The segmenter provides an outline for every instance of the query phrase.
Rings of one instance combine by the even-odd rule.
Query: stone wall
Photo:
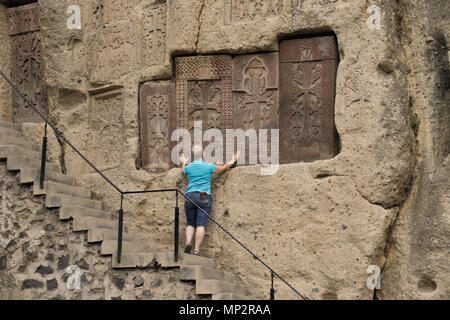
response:
[[[1,44],[0,51],[0,70],[8,76],[10,75],[10,63],[11,51],[9,37],[9,27],[7,22],[6,7],[0,2],[0,40]],[[2,79],[0,82],[0,120],[12,121],[11,99],[10,88],[8,84]]]
[[[151,299],[196,299],[195,288],[192,283],[179,282],[179,270],[138,269],[134,270],[111,270],[111,256],[99,256],[100,244],[86,244],[87,232],[71,232],[71,222],[59,220],[57,210],[48,210],[43,207],[43,196],[32,197],[32,187],[18,184],[18,174],[6,171],[6,162],[2,161],[0,167],[0,300],[11,299]],[[74,275],[69,266],[78,266],[80,273],[81,289],[68,289],[67,280]]]
[[[370,265],[384,266],[380,298],[448,298],[448,271],[444,263],[448,229],[448,171],[445,166],[448,161],[448,52],[449,30],[439,12],[445,12],[446,1],[381,1],[381,29],[369,29],[367,25],[369,1],[356,0],[313,0],[273,1],[137,0],[129,1],[101,0],[79,1],[82,12],[82,29],[67,29],[67,7],[78,2],[41,0],[41,22],[51,118],[62,132],[124,190],[185,187],[186,181],[178,168],[152,174],[140,168],[139,86],[148,81],[170,81],[173,75],[175,57],[202,54],[243,54],[279,51],[280,40],[331,33],[336,36],[340,59],[336,81],[335,122],[341,145],[340,154],[329,160],[283,165],[276,176],[260,176],[260,166],[239,167],[213,180],[214,205],[213,216],[308,297],[321,299],[372,299],[375,293],[366,287],[367,269]],[[142,232],[155,247],[170,247],[172,242],[174,194],[125,197],[125,223]],[[211,223],[207,234],[204,254],[214,257],[222,268],[234,272],[261,298],[268,295],[270,274]],[[120,196],[86,166],[67,146],[63,146],[61,160],[67,173],[81,178],[96,194],[112,210],[117,210]],[[289,299],[297,297],[277,280],[277,297]],[[428,263],[418,261],[425,255]],[[427,242],[419,240],[429,234]],[[428,265],[431,271],[420,271]]]

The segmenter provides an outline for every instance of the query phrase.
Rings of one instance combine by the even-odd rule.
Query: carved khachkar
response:
[[[157,3],[159,4],[147,6],[142,12],[143,15],[142,20],[142,27],[143,33],[141,54],[142,56],[142,62],[144,67],[151,65],[159,64],[164,62],[166,42],[166,3]]]
[[[285,14],[293,14],[297,9],[302,7],[304,0],[223,0],[224,4],[223,8],[224,10],[224,24],[228,25],[234,22],[238,23],[244,21],[268,18]]]
[[[104,27],[99,35],[98,48],[95,62],[91,76],[91,81],[102,82],[106,82],[112,79],[116,79],[131,72],[137,63],[137,53],[134,49],[137,41],[137,36],[134,27],[127,22],[116,22],[118,23],[108,25]]]
[[[178,127],[189,129],[192,133],[194,129],[194,121],[203,121],[203,132],[209,129],[215,128],[221,130],[225,138],[225,130],[233,128],[232,93],[232,64],[231,57],[227,55],[217,55],[215,56],[203,56],[181,57],[176,58],[176,91],[177,113],[177,121]]]
[[[147,82],[140,87],[140,121],[141,143],[141,151],[142,167],[155,171],[166,170],[172,166],[171,153],[174,144],[171,140],[171,135],[176,125],[175,89],[175,85],[172,83]]]
[[[287,163],[331,158],[337,154],[337,134],[334,124],[334,102],[335,80],[337,64],[337,53],[335,41],[332,36],[318,37],[283,41],[280,46],[280,155],[281,163]]]
[[[42,55],[41,36],[39,24],[39,6],[37,2],[32,4],[26,5],[8,9],[7,14],[10,27],[10,34],[12,53],[12,79],[19,89],[44,115],[48,115],[47,92],[43,79],[43,64]],[[24,102],[22,98],[13,92],[13,118],[14,122],[39,122],[43,120]]]
[[[258,134],[258,129],[278,129],[279,97],[279,83],[278,78],[279,62],[279,53],[266,53],[264,54],[242,55],[233,58],[233,93],[234,115],[234,127],[245,131],[249,129],[255,129]],[[247,139],[246,146],[246,154],[253,152],[256,156],[257,148],[256,144],[249,150],[249,142]]]
[[[124,147],[126,143],[123,114],[123,96],[121,87],[113,86],[104,86],[89,91],[90,95],[88,121],[89,126],[87,143],[88,157],[100,170],[107,170],[117,168],[122,164]]]

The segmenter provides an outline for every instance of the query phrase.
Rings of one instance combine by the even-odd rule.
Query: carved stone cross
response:
[[[307,64],[299,64],[294,68],[293,79],[294,84],[297,90],[297,94],[293,98],[293,103],[296,107],[293,112],[293,137],[297,142],[304,141],[304,143],[311,144],[317,137],[320,131],[321,91],[319,80],[321,81],[322,69],[320,64],[312,63]]]
[[[254,58],[249,62],[247,67],[244,71],[244,77],[243,88],[246,94],[238,99],[238,106],[242,113],[242,119],[246,129],[253,128],[258,129],[264,126],[270,119],[270,109],[274,106],[273,95],[273,91],[267,90],[267,69],[259,58]]]
[[[168,119],[168,99],[161,95],[156,95],[152,96],[148,96],[148,110],[150,110],[149,119],[152,123],[153,130],[150,130],[149,143],[150,147],[165,147],[169,144],[168,135],[168,129],[167,125]]]
[[[203,128],[207,130],[212,128],[221,129],[220,118],[220,114],[218,110],[221,108],[221,88],[215,81],[205,80],[191,82],[192,88],[189,93],[189,102],[188,107],[191,123],[190,129],[193,130],[195,121],[203,121]]]

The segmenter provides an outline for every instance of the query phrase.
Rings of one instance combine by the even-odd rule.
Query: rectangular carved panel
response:
[[[158,3],[158,4],[145,7],[142,13],[142,41],[141,48],[142,62],[144,67],[159,64],[164,62],[166,43],[166,3]]]
[[[141,149],[142,167],[154,171],[162,171],[170,169],[173,165],[171,159],[171,151],[174,145],[171,141],[171,134],[176,128],[175,84],[171,83],[147,82],[140,87],[140,119],[141,141]]]
[[[138,61],[137,56],[137,50],[134,49],[137,42],[137,36],[135,28],[126,21],[109,24],[102,28],[98,36],[98,42],[95,47],[97,52],[94,59],[91,64],[92,71],[90,80],[94,82],[106,82],[120,77],[133,71]]]
[[[8,9],[7,14],[10,27],[10,36],[12,52],[12,79],[19,89],[44,115],[48,115],[47,94],[47,90],[43,80],[43,64],[42,55],[41,36],[39,24],[39,7],[38,3],[34,3],[27,5]],[[15,93],[13,93],[13,122],[40,122],[43,120]]]
[[[226,55],[218,55],[214,56],[203,56],[181,57],[176,58],[176,89],[178,126],[194,131],[194,121],[203,121],[203,132],[209,129],[215,128],[221,130],[225,137],[225,130],[233,128],[232,91],[232,61],[230,56]]]
[[[245,131],[249,129],[255,129],[257,133],[259,129],[278,129],[279,99],[279,83],[278,79],[279,61],[279,53],[266,53],[264,54],[257,54],[237,56],[233,58],[233,93],[234,115],[234,125],[235,129],[242,129]],[[249,142],[247,138],[246,147],[246,154],[252,153],[257,154],[257,146],[255,145],[249,150]]]
[[[87,148],[88,152],[88,158],[101,170],[109,170],[119,167],[123,161],[123,155],[125,143],[125,128],[123,116],[123,96],[121,87],[113,86],[110,87],[106,86],[91,90],[90,95],[88,121],[89,128]]]
[[[337,50],[333,36],[324,37],[308,38],[283,41],[280,46],[280,82],[281,88],[280,93],[281,97],[280,104],[280,155],[281,163],[289,163],[303,161],[311,161],[335,157],[337,150],[337,135],[334,124],[334,96],[337,61]]]

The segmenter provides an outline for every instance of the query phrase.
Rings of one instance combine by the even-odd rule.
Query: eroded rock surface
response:
[[[72,1],[40,0],[45,68],[45,80],[48,85],[50,117],[71,141],[124,190],[185,187],[186,181],[177,168],[155,174],[140,168],[139,86],[148,81],[170,81],[173,77],[174,61],[177,56],[215,54],[248,54],[279,51],[279,40],[323,33],[336,35],[340,61],[337,72],[335,96],[335,123],[340,142],[340,154],[329,160],[283,165],[275,176],[261,176],[259,166],[239,167],[214,180],[214,217],[304,294],[315,299],[372,299],[375,293],[366,287],[367,267],[375,264],[383,269],[381,291],[375,294],[379,298],[449,298],[449,272],[445,260],[448,255],[448,174],[449,126],[448,46],[450,35],[445,16],[449,11],[448,1],[384,1],[381,5],[381,29],[368,29],[367,1],[351,0],[239,1],[174,0],[170,1],[134,0],[130,1],[88,0],[81,5],[82,29],[68,29],[66,9]],[[164,248],[172,246],[174,194],[130,196],[125,197],[125,223],[135,228],[157,246]],[[238,274],[242,281],[254,290],[254,297],[267,298],[271,274],[211,223],[204,253],[217,259],[222,268]],[[54,159],[61,159],[67,173],[80,178],[112,210],[118,210],[120,196],[99,177],[66,145],[55,146]],[[136,296],[153,296],[152,289],[145,289],[152,281],[135,279],[123,285],[138,283]],[[59,290],[65,284],[56,285],[49,274],[48,281],[26,283],[40,290]],[[0,118],[9,120],[8,90],[0,83],[2,102]],[[292,299],[297,298],[285,285],[277,280],[277,298]],[[0,19],[1,37],[5,37],[4,24]],[[84,257],[91,268],[95,260]],[[83,297],[96,298],[98,294],[90,293]],[[100,272],[110,274],[103,264]],[[57,241],[68,241],[65,234]],[[117,289],[118,280],[109,286]],[[104,295],[100,284],[96,290]]]

